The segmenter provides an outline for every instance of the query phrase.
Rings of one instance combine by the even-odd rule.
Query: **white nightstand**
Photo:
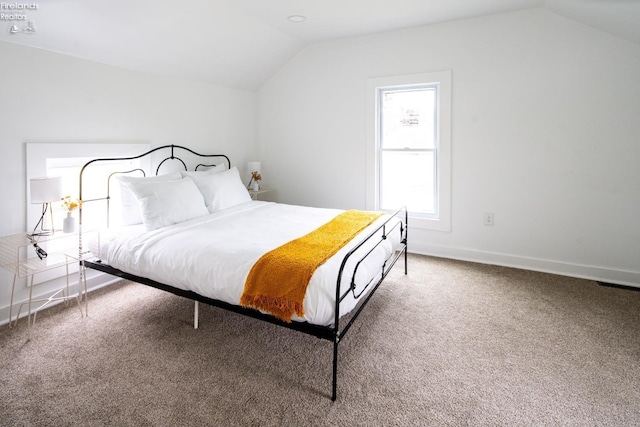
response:
[[[32,312],[32,303],[43,302],[40,306],[33,311],[33,325],[37,312],[53,301],[62,300],[67,301],[71,298],[75,298],[83,316],[81,301],[84,294],[86,306],[86,280],[82,280],[85,276],[79,273],[78,290],[78,295],[73,297],[69,293],[69,265],[74,262],[78,262],[78,235],[74,233],[60,233],[32,238],[26,233],[0,237],[0,267],[14,274],[10,306],[9,325],[16,324],[23,306],[28,305],[27,315],[28,325],[32,326],[31,316]],[[55,269],[61,267],[66,267],[66,286],[52,293],[49,297],[36,299],[32,299],[34,283],[33,279],[35,274]],[[26,278],[30,281],[29,286],[29,296],[28,301],[20,304],[14,322],[13,317],[14,294],[17,278]],[[37,251],[38,247],[46,251],[46,256],[38,255]]]
[[[275,195],[275,190],[274,188],[266,187],[262,187],[257,191],[249,190],[250,195],[253,200],[259,200],[274,201]]]

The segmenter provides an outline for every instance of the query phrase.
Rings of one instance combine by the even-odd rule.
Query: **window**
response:
[[[379,187],[379,209],[392,210],[404,204],[414,214],[425,216],[437,215],[437,98],[438,84],[386,87],[378,88],[378,130],[379,169],[378,173]]]
[[[368,146],[367,203],[369,209],[392,211],[406,205],[412,218],[411,225],[421,228],[450,231],[450,106],[451,80],[449,72],[368,79]]]

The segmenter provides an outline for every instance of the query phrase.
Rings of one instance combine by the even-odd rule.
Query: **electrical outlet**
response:
[[[489,226],[493,226],[494,224],[494,213],[492,212],[485,212],[484,215],[484,225]]]

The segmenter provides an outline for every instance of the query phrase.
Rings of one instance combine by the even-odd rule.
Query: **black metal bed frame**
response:
[[[397,210],[382,224],[374,230],[361,242],[347,253],[343,259],[339,270],[336,284],[335,317],[334,324],[327,326],[316,325],[306,322],[284,322],[272,316],[253,309],[242,307],[206,297],[193,292],[180,289],[146,278],[127,273],[98,261],[84,259],[82,241],[82,204],[79,210],[79,249],[81,269],[88,268],[96,270],[172,293],[176,295],[234,312],[333,342],[332,401],[336,400],[337,388],[338,345],[400,257],[404,255],[404,273],[407,274],[407,258],[408,216],[406,206]],[[341,295],[340,291],[343,272],[347,262],[354,253],[381,232],[379,240],[374,247],[382,243],[396,229],[400,234],[400,248],[383,264],[380,279],[375,283],[369,283],[356,296],[355,275],[361,263],[374,249],[369,250],[357,263],[348,288]],[[160,162],[156,170],[157,175],[161,166],[166,160],[177,159],[188,169],[183,160],[174,155],[174,149],[182,149],[199,157],[220,158],[224,159],[230,169],[230,159],[225,155],[203,155],[180,145],[166,145],[155,148],[137,156],[113,158],[99,158],[87,162],[80,171],[79,198],[83,203],[106,200],[108,210],[110,195],[108,182],[106,198],[82,200],[83,182],[83,174],[86,168],[92,164],[98,162],[133,160],[141,158],[163,149],[171,149],[171,155]],[[357,305],[344,326],[340,330],[340,304],[351,292],[357,301],[370,286],[370,290]],[[394,225],[390,223],[393,217],[399,217],[401,221]],[[199,164],[196,169],[201,166],[214,166]]]

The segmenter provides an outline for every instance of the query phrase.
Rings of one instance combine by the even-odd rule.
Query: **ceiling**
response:
[[[640,0],[313,0],[48,0],[39,3],[17,3],[38,6],[35,10],[1,10],[5,14],[23,15],[25,20],[0,21],[7,28],[0,33],[0,40],[39,48],[129,69],[174,76],[245,90],[256,90],[285,63],[307,45],[320,41],[505,12],[541,7],[640,44]],[[308,19],[300,24],[286,20],[289,15],[303,15]],[[25,30],[30,20],[36,29],[33,34]],[[9,33],[13,23],[16,34]]]

